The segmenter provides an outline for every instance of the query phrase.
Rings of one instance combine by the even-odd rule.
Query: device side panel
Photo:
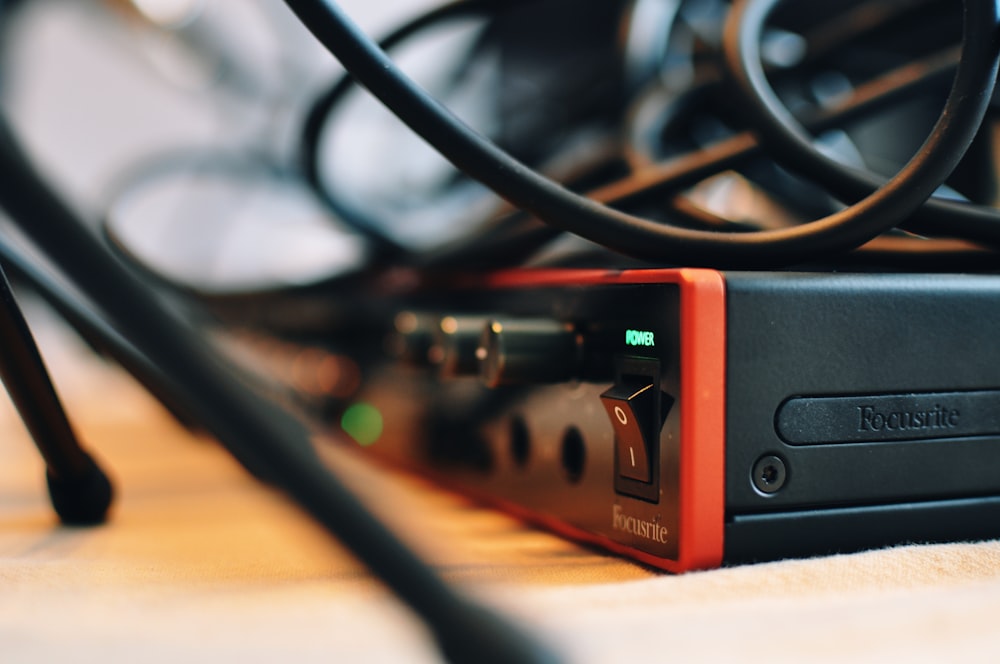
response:
[[[742,559],[852,550],[872,545],[1000,534],[1000,527],[984,530],[964,501],[983,498],[1000,496],[1000,283],[996,278],[947,275],[729,275],[728,282],[727,520],[727,558]],[[946,513],[951,523],[943,530],[927,520]],[[926,506],[926,519],[893,519],[892,514],[919,515]]]

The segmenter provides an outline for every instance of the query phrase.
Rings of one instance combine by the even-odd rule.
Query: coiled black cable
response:
[[[763,268],[797,263],[857,247],[909,217],[946,179],[973,139],[988,105],[997,70],[996,27],[1000,18],[996,4],[985,0],[968,0],[964,3],[962,57],[944,110],[918,154],[889,182],[872,195],[842,211],[810,223],[785,229],[743,233],[716,232],[675,227],[613,210],[571,192],[518,162],[460,121],[401,73],[387,56],[349,20],[335,4],[318,0],[285,0],[288,5],[348,71],[406,123],[460,169],[489,186],[502,197],[557,228],[577,234],[619,252],[650,260],[723,267]],[[730,24],[739,28],[732,37],[750,60],[745,66],[762,73],[757,50],[763,26],[777,0],[737,1]],[[738,27],[745,17],[746,27]]]
[[[299,166],[306,181],[321,199],[341,221],[367,238],[380,253],[384,260],[406,253],[405,249],[380,230],[381,223],[364,210],[346,203],[341,197],[333,195],[323,181],[319,150],[323,131],[331,111],[341,102],[356,83],[349,73],[340,77],[312,102],[304,119],[299,139]],[[413,19],[404,23],[379,41],[380,48],[390,50],[431,26],[436,26],[450,21],[491,15],[520,4],[509,0],[451,0],[417,16]]]
[[[728,73],[744,105],[743,110],[752,115],[752,124],[764,147],[772,157],[792,170],[813,180],[846,202],[852,202],[869,196],[886,182],[873,174],[845,166],[816,149],[809,134],[788,111],[773,92],[759,63],[757,43],[767,16],[778,0],[762,0],[735,5],[726,25],[723,47]],[[950,200],[931,198],[921,206],[916,206],[904,227],[915,232],[967,238],[996,246],[1000,233],[1000,214],[995,209]],[[949,112],[967,112],[989,101],[993,85],[992,80],[977,88],[968,80],[962,80],[963,72],[959,71],[952,93],[953,98],[959,90],[965,97],[942,113],[942,118]],[[937,158],[942,140],[934,135],[942,129],[939,123],[915,158],[935,167],[938,178],[947,178],[958,161]],[[970,36],[967,23],[965,40],[977,39],[996,56],[1000,43],[994,30],[983,27]],[[971,142],[973,135],[966,133],[960,140]],[[917,166],[912,162],[899,175]],[[989,51],[977,57],[991,58]],[[971,56],[966,52],[963,61]]]

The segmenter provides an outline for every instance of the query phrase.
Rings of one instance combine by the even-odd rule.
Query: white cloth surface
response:
[[[68,407],[83,439],[114,475],[119,493],[109,524],[93,529],[59,528],[45,498],[42,465],[8,403],[0,409],[0,661],[147,662],[434,661],[438,659],[418,623],[360,566],[284,499],[250,479],[212,441],[196,438],[180,428],[128,379],[110,368],[59,351],[47,354]],[[823,661],[998,661],[1000,655],[1000,542],[901,547],[852,555],[746,566],[677,576],[664,575],[538,531],[407,476],[395,475],[347,458],[351,480],[388,521],[449,579],[533,629],[574,662],[647,661],[731,661],[748,658],[776,662]]]

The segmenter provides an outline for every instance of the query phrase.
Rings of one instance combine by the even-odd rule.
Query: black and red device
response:
[[[388,299],[395,321],[390,357],[371,373],[362,399],[382,414],[385,428],[370,450],[554,531],[673,572],[751,561],[849,551],[899,543],[971,539],[1000,536],[1000,276],[976,275],[721,272],[707,269],[522,270],[416,289]]]

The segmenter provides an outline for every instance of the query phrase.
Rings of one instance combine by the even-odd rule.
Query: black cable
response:
[[[198,421],[240,460],[267,469],[274,482],[348,548],[425,621],[445,655],[454,661],[554,661],[555,657],[548,650],[505,621],[457,594],[368,513],[330,471],[301,449],[310,436],[302,423],[281,409],[251,393],[235,380],[219,357],[200,342],[185,323],[167,311],[95,239],[66,205],[51,191],[26,158],[5,121],[0,119],[0,203],[15,222],[86,297],[102,310],[120,333],[174,382],[189,391]]]
[[[668,212],[672,220],[690,227],[735,230],[720,217],[711,216],[711,223],[705,225],[705,212],[683,202],[678,192],[722,171],[739,168],[763,152],[762,146],[752,131],[743,131],[689,153],[637,167],[634,159],[626,159],[633,165],[630,173],[584,193],[588,198],[610,206],[632,207],[660,200],[667,196],[674,196],[668,204]],[[520,264],[541,247],[559,235],[559,231],[520,212],[494,220],[477,234],[415,258],[413,262],[426,269],[450,269],[474,267],[500,268]],[[889,71],[857,87],[840,102],[803,121],[811,131],[821,131],[865,117],[905,98],[916,90],[939,85],[946,76],[952,75],[959,60],[959,48],[931,55]],[[992,246],[1000,246],[1000,225],[993,223],[979,223],[967,231],[966,238]],[[953,265],[959,249],[949,244],[943,257],[923,242],[927,269],[939,270],[938,258],[947,258],[946,264]],[[892,259],[892,251],[866,251],[859,261]],[[910,268],[918,262],[918,253],[908,247],[899,258]],[[974,249],[976,264],[982,264],[983,251]],[[695,94],[699,94],[705,86],[696,86]],[[743,227],[742,232],[754,229]]]
[[[752,131],[742,131],[690,153],[647,165],[623,178],[587,193],[587,196],[608,204],[625,204],[642,201],[666,192],[683,189],[723,170],[737,168],[763,152],[763,146]],[[939,85],[944,77],[952,75],[961,55],[958,48],[928,56],[891,70],[855,88],[845,97],[829,107],[810,114],[802,120],[803,126],[813,133],[844,125],[869,116],[922,89]],[[642,146],[634,145],[633,150],[639,150]]]
[[[121,181],[111,185],[110,203],[106,206],[98,222],[98,230],[108,249],[146,281],[156,288],[166,290],[187,300],[201,300],[211,294],[194,285],[176,280],[161,272],[138,255],[116,229],[116,225],[119,221],[116,212],[118,207],[130,203],[129,198],[145,185],[163,176],[176,172],[199,175],[205,166],[226,170],[239,177],[254,170],[257,161],[251,161],[248,155],[222,152],[204,152],[192,150],[173,150],[130,165]]]
[[[155,155],[131,166],[124,177],[110,187],[110,201],[98,222],[99,231],[107,247],[121,260],[156,288],[166,290],[182,299],[209,306],[239,300],[245,302],[258,298],[272,297],[280,294],[315,290],[344,275],[343,266],[307,283],[291,285],[276,285],[266,284],[250,287],[202,288],[193,281],[181,281],[166,274],[152,265],[135,252],[116,227],[120,222],[119,208],[129,205],[131,197],[159,178],[180,173],[197,178],[206,174],[222,174],[238,182],[251,176],[263,175],[282,185],[302,186],[295,175],[257,155],[227,152],[221,150],[181,149]],[[303,186],[301,193],[312,198],[313,192]],[[323,206],[317,203],[316,212],[323,212]],[[274,224],[280,224],[282,220],[275,217]]]
[[[666,208],[670,219],[687,227],[714,230],[753,230],[752,226],[735,226],[688,203],[677,192],[723,170],[738,168],[763,151],[753,132],[745,131],[723,139],[704,148],[660,162],[636,168],[630,174],[585,193],[587,197],[604,204],[631,207],[673,195]],[[958,64],[960,52],[957,47],[929,55],[886,72],[854,88],[851,93],[834,105],[806,118],[803,123],[812,131],[821,131],[868,116],[922,89],[939,86]],[[496,220],[483,232],[420,257],[416,263],[425,269],[450,269],[486,266],[492,268],[516,265],[557,236],[558,231],[520,214]],[[992,267],[996,259],[984,248],[968,244],[912,238],[900,238],[894,242],[864,245],[844,260],[855,267],[876,266],[913,270],[984,269]],[[947,214],[940,214],[936,208],[931,220],[909,220],[903,225],[913,231],[948,236],[954,234],[991,247],[1000,247],[1000,214],[987,208],[979,208],[981,219],[961,225],[962,233],[956,233]],[[706,87],[694,84],[696,93]]]
[[[693,153],[641,168],[632,174],[587,193],[588,197],[608,205],[629,206],[681,189],[724,169],[738,167],[760,152],[760,145],[751,132],[743,132]],[[943,77],[952,73],[960,57],[957,47],[901,66],[855,88],[845,100],[804,123],[811,131],[820,131],[870,114],[921,88],[938,84]],[[431,268],[475,263],[485,259],[494,267],[517,264],[557,234],[555,230],[542,230],[533,222],[516,222],[518,227],[502,228],[513,220],[499,221],[469,237],[435,251],[405,258],[407,262]],[[378,223],[365,213],[339,199],[322,183],[317,148],[325,120],[355,82],[346,74],[312,103],[300,136],[300,165],[313,190],[347,223],[383,247],[382,261],[405,251],[377,232]],[[382,41],[383,48],[391,48],[426,28],[451,19],[490,14],[500,9],[495,0],[455,1],[436,8],[399,27]],[[209,292],[179,284],[148,266],[131,252],[106,223],[102,226],[113,250],[161,286],[210,306],[231,299],[227,293]],[[993,213],[983,208],[984,223],[966,224],[964,237],[996,246],[1000,244],[1000,228]],[[877,27],[904,8],[890,1],[872,15],[862,12],[868,28]],[[699,228],[700,220],[690,215],[688,206],[669,205],[669,218],[685,226]],[[822,54],[854,35],[842,28],[823,40],[822,48],[810,49],[810,55]],[[947,230],[925,223],[912,225],[914,231],[947,234]],[[270,295],[301,290],[297,287],[264,288],[259,295]],[[726,229],[720,218],[706,228]],[[931,263],[937,253],[928,251],[928,268],[939,269]],[[905,260],[911,264],[916,254],[907,250]],[[254,293],[239,293],[241,302]],[[825,25],[815,33],[823,35],[828,31]],[[937,226],[950,220],[934,218]],[[879,256],[890,257],[890,252],[878,252]],[[471,256],[462,257],[466,248]],[[699,91],[706,86],[694,84]]]
[[[723,170],[738,168],[763,152],[763,146],[752,131],[743,131],[713,143],[699,150],[646,166],[620,179],[587,192],[587,196],[608,205],[627,205],[642,202],[666,193],[679,191]],[[952,74],[959,60],[959,49],[949,49],[894,69],[856,88],[847,96],[833,106],[805,119],[802,123],[811,131],[821,131],[845,124],[879,111],[920,89],[938,84],[944,76]]]
[[[718,141],[699,150],[637,168],[625,176],[586,192],[587,197],[607,205],[631,207],[674,196],[667,204],[670,218],[689,227],[746,232],[755,229],[744,225],[739,228],[688,203],[678,192],[724,170],[739,168],[763,152],[762,144],[751,131],[744,131]],[[423,269],[501,268],[520,264],[540,248],[558,236],[559,231],[520,212],[495,220],[479,233],[411,260]],[[952,75],[959,60],[959,48],[950,48],[893,69],[856,87],[849,95],[832,106],[804,120],[804,125],[812,131],[821,131],[868,116],[922,89],[938,86],[946,76]],[[855,266],[877,266],[938,271],[950,269],[984,269],[991,266],[991,252],[967,243],[935,242],[902,237],[899,241],[873,246],[869,243],[856,250],[856,255],[842,254],[844,261]],[[935,215],[931,221],[920,223],[911,218],[903,225],[910,230],[948,236],[949,232],[991,247],[1000,247],[1000,214],[980,207],[983,219],[962,226],[963,233],[955,233],[947,215]]]
[[[415,131],[458,167],[517,206],[560,229],[572,232],[619,252],[643,258],[697,265],[736,267],[770,267],[799,262],[856,247],[904,220],[943,183],[972,141],[985,112],[996,75],[997,55],[994,39],[1000,10],[992,0],[967,0],[964,4],[962,58],[943,113],[919,153],[878,192],[845,210],[808,224],[786,229],[737,234],[709,232],[672,227],[617,211],[576,195],[525,166],[468,127],[407,78],[377,46],[353,24],[335,3],[318,0],[285,0],[291,9],[348,71]],[[757,48],[762,26],[776,0],[736,2],[737,15],[749,20],[730,22],[755,59],[747,65],[761,72]]]
[[[753,133],[743,132],[693,153],[644,167],[625,177],[588,192],[587,197],[609,205],[634,205],[681,189],[725,169],[738,167],[761,152]],[[872,114],[919,89],[936,85],[953,72],[959,58],[959,48],[953,48],[903,65],[857,87],[846,99],[804,123],[812,131],[821,131]],[[516,216],[494,222],[475,236],[409,260],[425,267],[439,268],[481,264],[484,260],[494,267],[517,264],[536,249],[556,236],[556,232],[539,228],[537,224]],[[1000,216],[988,208],[977,208],[978,218],[961,224],[957,232],[948,213],[955,210],[964,215],[971,206],[946,202],[921,211],[920,217],[906,224],[916,232],[958,235],[993,246],[1000,246]],[[856,38],[857,34],[844,27],[860,22],[866,30],[875,29],[898,14],[913,10],[911,4],[891,1],[853,11],[841,18],[839,28],[826,25],[809,33],[809,58],[820,57],[845,40]],[[320,182],[315,146],[322,121],[352,84],[346,76],[315,103],[303,138],[303,166],[322,195],[330,196]],[[391,46],[437,19],[432,15],[402,28],[382,45]],[[696,229],[700,220],[691,216],[687,208],[670,205],[670,219]],[[924,252],[928,269],[941,269],[934,262],[941,258],[940,253],[924,242],[915,244]],[[892,251],[872,251],[867,247],[854,262],[892,259]],[[912,266],[918,259],[918,251],[908,248],[893,262]],[[948,265],[955,264],[954,257],[962,252],[949,245],[943,249]],[[969,248],[978,265],[982,263],[984,251]],[[699,90],[718,81],[717,75],[704,85],[693,84]],[[723,220],[716,218],[711,228],[724,229]],[[454,8],[452,4],[440,16],[447,16]],[[823,42],[814,47],[814,38]]]
[[[323,132],[330,114],[357,84],[348,72],[339,77],[334,84],[316,98],[310,106],[304,119],[299,138],[299,165],[306,181],[312,189],[340,220],[372,241],[386,259],[406,253],[406,249],[379,230],[380,222],[370,216],[367,212],[347,203],[340,197],[333,194],[323,181],[319,151]],[[380,40],[380,48],[390,50],[417,35],[424,30],[450,21],[489,15],[521,4],[525,0],[452,0],[429,10],[402,24]]]
[[[752,115],[752,123],[764,146],[774,158],[792,170],[817,182],[847,203],[862,199],[884,184],[884,180],[873,174],[845,166],[816,149],[809,134],[778,100],[759,67],[755,67],[750,59],[757,51],[751,43],[766,19],[768,5],[773,5],[774,1],[768,0],[741,13],[735,11],[728,22],[724,44],[725,61],[736,88],[744,103],[743,109]],[[915,232],[945,234],[996,244],[1000,233],[1000,213],[993,208],[931,197],[906,220],[905,227]],[[994,29],[979,27],[976,37],[990,50],[978,57],[995,57],[999,43]],[[968,100],[963,104],[966,109],[988,101],[993,85],[991,81],[979,89],[967,87]],[[924,153],[932,149],[926,142],[919,152]],[[970,39],[967,27],[965,40]]]

